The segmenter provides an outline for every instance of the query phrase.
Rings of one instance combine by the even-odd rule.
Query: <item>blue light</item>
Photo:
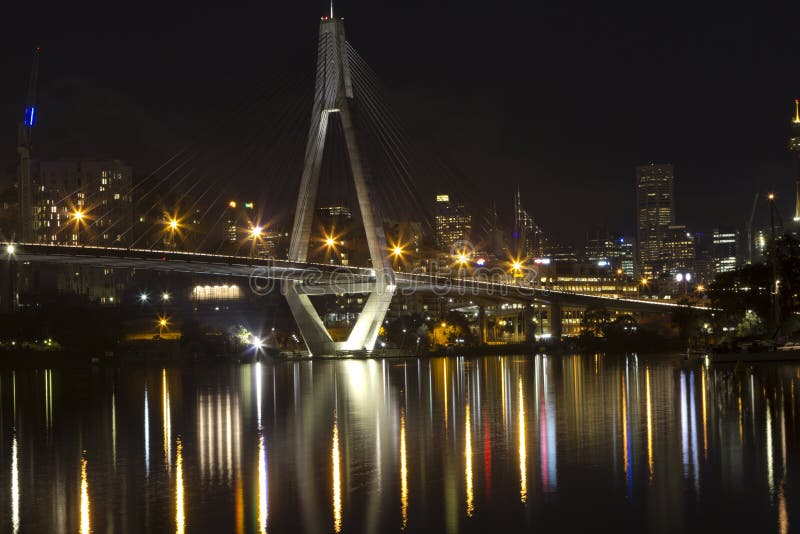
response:
[[[35,107],[31,106],[30,107],[26,107],[24,117],[24,124],[27,126],[33,126],[35,117]]]
[[[514,238],[518,238],[519,237],[519,233],[518,232],[514,232],[513,235]]]
[[[31,106],[30,111],[30,118],[29,125],[32,126],[33,126],[34,122],[35,112],[35,107]]]

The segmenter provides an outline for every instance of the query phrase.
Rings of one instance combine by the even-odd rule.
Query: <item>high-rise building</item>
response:
[[[639,248],[639,259],[643,274],[651,277],[658,274],[656,264],[662,262],[665,256],[664,246],[665,238],[669,227],[675,225],[674,190],[674,172],[672,164],[650,164],[636,167],[636,207],[637,237]]]
[[[440,194],[436,196],[435,213],[435,226],[437,246],[441,249],[448,250],[459,242],[470,239],[472,228],[472,217],[467,211],[464,204],[454,199],[448,194]]]
[[[737,230],[732,228],[714,228],[712,236],[712,256],[714,268],[714,273],[718,274],[735,270],[737,266],[737,248],[739,236]]]
[[[578,262],[578,257],[574,245],[567,243],[559,243],[547,240],[542,242],[541,247],[541,256],[557,263],[574,263]]]
[[[615,269],[621,269],[626,277],[633,278],[635,275],[634,256],[634,249],[632,240],[619,234],[598,231],[592,236],[587,238],[585,254],[587,261],[595,263],[604,262]]]
[[[794,218],[794,222],[800,222],[800,99],[795,99],[795,114],[792,120],[792,132],[789,144],[789,148],[795,155],[797,160],[796,179],[796,202]]]
[[[540,245],[539,241],[540,231],[533,219],[523,207],[519,188],[517,187],[514,203],[514,234],[513,232],[516,256],[523,258],[528,258],[537,257],[540,252]]]
[[[133,239],[130,230],[133,223],[133,215],[131,199],[132,169],[119,160],[99,160],[65,159],[38,162],[38,176],[33,194],[33,230],[37,243],[68,244],[87,243],[109,246],[127,245]]]
[[[696,256],[695,236],[687,230],[686,225],[670,225],[663,231],[659,259],[651,262],[655,270],[653,276],[665,273],[686,273],[695,274],[694,263]]]

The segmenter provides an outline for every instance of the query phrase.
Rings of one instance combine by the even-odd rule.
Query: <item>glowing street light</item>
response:
[[[643,277],[640,282],[642,284],[640,285],[647,286],[649,282],[649,280],[645,277]]]
[[[251,343],[252,347],[256,352],[257,353],[262,350],[264,346],[264,342],[261,338],[254,335],[252,337]]]
[[[171,218],[168,223],[170,230],[174,231],[178,229],[179,225],[179,223],[177,219]]]
[[[325,242],[326,246],[330,248],[334,247],[336,243],[334,238],[332,236],[328,236],[327,238],[326,236]]]
[[[10,243],[6,245],[6,253],[9,255],[13,255],[15,252],[15,245]]]
[[[522,262],[516,260],[512,262],[512,269],[516,272],[520,271],[522,268]]]
[[[77,222],[81,222],[84,218],[85,215],[83,211],[79,209],[77,209],[72,213],[73,217]]]
[[[158,319],[157,324],[159,328],[159,335],[160,337],[163,333],[164,328],[168,329],[169,325],[168,318],[165,316],[159,316]]]
[[[699,283],[696,287],[696,290],[701,293],[705,291],[705,289],[704,285],[700,284]]]
[[[171,296],[168,292],[163,292],[161,296],[162,301],[167,302],[170,300]]]
[[[253,226],[250,230],[250,235],[255,239],[262,237],[263,229],[261,226],[255,225],[257,226]]]
[[[400,246],[394,246],[392,250],[392,255],[396,257],[401,257],[403,254],[403,248]]]
[[[142,292],[139,296],[139,299],[141,303],[145,303],[148,302],[149,298],[149,296],[146,292]]]

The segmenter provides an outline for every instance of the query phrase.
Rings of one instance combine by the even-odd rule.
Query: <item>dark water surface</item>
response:
[[[734,373],[732,366],[681,365],[679,358],[598,355],[387,360],[350,360],[120,369],[106,368],[0,371],[0,532],[362,532],[669,531],[786,532],[800,529],[798,422],[798,364],[761,365],[752,373]]]

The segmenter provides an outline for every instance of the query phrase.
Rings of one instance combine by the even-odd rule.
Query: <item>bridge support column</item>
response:
[[[347,157],[351,170],[372,265],[375,272],[375,282],[369,290],[369,296],[347,340],[341,343],[334,343],[308,297],[300,294],[295,283],[287,282],[284,290],[289,306],[311,355],[331,354],[335,350],[372,350],[395,290],[394,274],[387,256],[386,239],[374,192],[374,186],[357,122],[357,101],[353,89],[343,21],[334,17],[322,19],[319,32],[315,96],[288,257],[292,261],[305,262],[307,257],[328,123],[332,115],[338,115],[344,135]]]
[[[550,324],[551,338],[557,341],[561,340],[563,328],[562,315],[562,308],[560,300],[552,300],[550,307]]]

